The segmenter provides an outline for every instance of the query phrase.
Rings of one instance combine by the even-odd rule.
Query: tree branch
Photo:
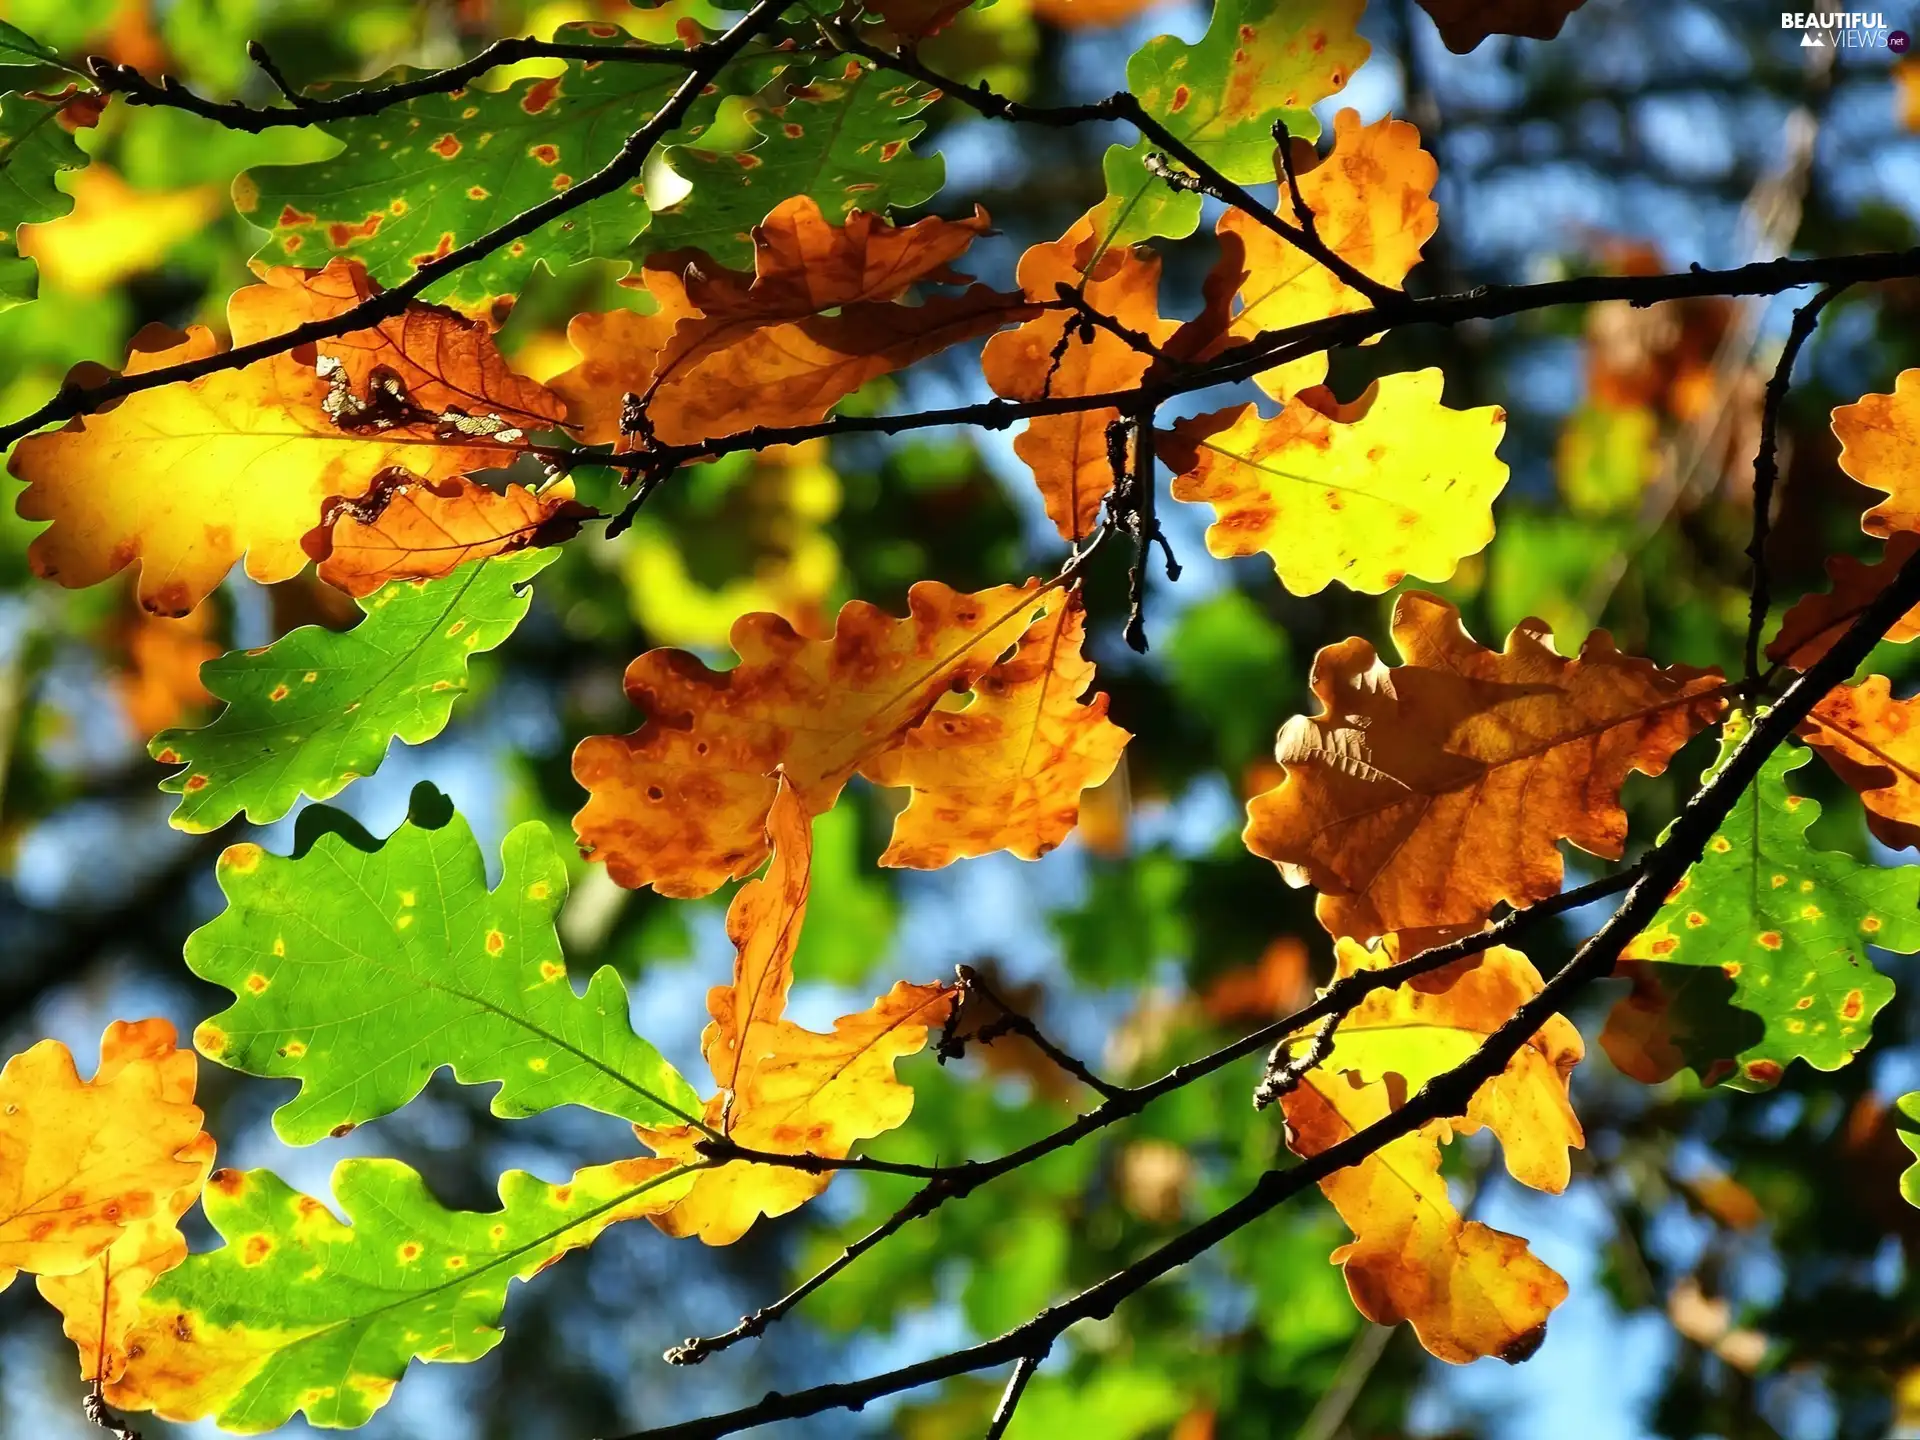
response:
[[[1050,1342],[1036,1352],[1023,1355],[1016,1364],[985,1433],[984,1440],[1000,1440],[1011,1422],[1028,1383],[1051,1347]]]
[[[1010,1006],[973,966],[957,966],[964,1005],[968,994],[977,994],[998,1012],[970,1035],[960,1036],[951,1025],[938,1047],[941,1062],[960,1056],[968,1043],[989,1044],[1001,1036],[1015,1033],[1025,1038],[1058,1068],[1105,1098],[1113,1098],[1124,1089],[1102,1078],[1083,1062],[1056,1044],[1041,1030],[1033,1019]]]

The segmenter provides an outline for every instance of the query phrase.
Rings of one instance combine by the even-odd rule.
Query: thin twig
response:
[[[963,997],[970,992],[979,994],[998,1013],[971,1036],[960,1037],[951,1031],[941,1042],[941,1060],[957,1057],[968,1043],[990,1044],[1003,1035],[1016,1034],[1025,1038],[1058,1068],[1107,1099],[1120,1094],[1124,1088],[1104,1079],[1083,1062],[1050,1039],[1032,1018],[1017,1010],[995,991],[983,975],[971,966],[961,965],[957,967]]]
[[[1778,428],[1793,369],[1800,352],[1816,330],[1822,312],[1846,287],[1842,282],[1827,286],[1795,311],[1790,331],[1765,391],[1759,443],[1754,462],[1752,538],[1746,552],[1753,566],[1745,650],[1745,691],[1750,701],[1760,693],[1760,642],[1771,605],[1771,581],[1766,556],[1774,491],[1778,478]]]
[[[984,1440],[1001,1440],[1012,1420],[1019,1403],[1030,1380],[1052,1346],[1050,1342],[1037,1351],[1020,1357],[1009,1379],[984,1436]]]
[[[1107,331],[1138,352],[1149,356],[1164,365],[1184,368],[1188,362],[1169,354],[1148,336],[1092,306],[1081,291],[1063,280],[1056,285],[1056,292],[1060,300],[1076,311],[1082,321]],[[1070,322],[1068,334],[1075,328]]]
[[[248,40],[246,48],[248,57],[262,72],[288,102],[298,110],[309,110],[313,102],[290,83],[264,46],[258,40]]]

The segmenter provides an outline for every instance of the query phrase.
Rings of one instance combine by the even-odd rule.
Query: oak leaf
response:
[[[1830,557],[1826,566],[1832,589],[1805,596],[1784,615],[1779,632],[1764,652],[1769,660],[1803,671],[1817,661],[1892,581],[1902,566],[1920,551],[1920,534],[1903,531],[1890,536],[1880,558],[1868,563],[1844,554]],[[1920,605],[1896,621],[1883,638],[1890,643],[1907,643],[1920,636]]]
[[[1867,510],[1862,518],[1862,530],[1884,538],[1899,532],[1920,531],[1920,469],[1913,461],[1920,443],[1920,367],[1901,372],[1891,394],[1869,394],[1852,404],[1832,410],[1831,428],[1842,444],[1838,462],[1844,472],[1865,487],[1887,493],[1888,498]]]
[[[964,594],[937,582],[921,582],[908,591],[909,616],[900,620],[860,600],[843,606],[831,638],[809,640],[776,614],[750,613],[734,625],[730,640],[741,661],[718,673],[682,650],[654,650],[640,656],[626,670],[626,692],[647,722],[627,736],[588,736],[574,751],[573,774],[590,796],[573,821],[580,841],[620,885],[684,897],[703,895],[758,868],[767,854],[765,827],[779,768],[810,814],[830,809],[848,778],[931,712],[943,695],[970,686],[1023,634],[1040,601],[1037,584]]]
[[[67,1275],[41,1275],[37,1282],[41,1295],[63,1314],[65,1335],[77,1346],[84,1381],[116,1380],[127,1362],[126,1341],[138,1315],[140,1296],[163,1274],[187,1258],[187,1245],[178,1222],[197,1200],[215,1159],[215,1137],[202,1131],[172,1157],[191,1166],[191,1178],[160,1200],[153,1212],[133,1223],[83,1270]],[[102,1040],[100,1065],[94,1083],[105,1084],[131,1065],[152,1066],[158,1076],[161,1098],[170,1105],[192,1105],[198,1070],[193,1051],[176,1048],[176,1032],[167,1020],[153,1019],[110,1026]]]
[[[1631,770],[1656,776],[1685,742],[1717,717],[1723,707],[1720,673],[1621,655],[1605,631],[1594,631],[1575,660],[1560,657],[1540,621],[1523,621],[1499,653],[1480,646],[1466,633],[1454,605],[1417,590],[1399,597],[1391,630],[1406,663],[1388,668],[1363,638],[1324,647],[1316,656],[1310,681],[1323,713],[1291,718],[1275,746],[1285,778],[1249,803],[1245,840],[1253,852],[1274,861],[1291,884],[1318,887],[1317,916],[1332,934],[1366,939],[1389,931],[1479,926],[1501,900],[1521,907],[1560,892],[1563,868],[1557,844],[1564,839],[1597,856],[1618,858],[1628,830],[1618,791]]]
[[[1567,19],[1586,0],[1419,0],[1419,4],[1433,19],[1447,48],[1457,54],[1469,53],[1491,35],[1512,35],[1541,40],[1555,39]]]
[[[1438,208],[1430,196],[1437,178],[1437,162],[1421,148],[1419,131],[1410,123],[1388,117],[1363,126],[1356,111],[1343,108],[1336,117],[1333,149],[1320,161],[1305,140],[1294,143],[1296,177],[1321,241],[1357,270],[1385,286],[1399,287],[1438,228]],[[1222,255],[1204,283],[1205,309],[1172,343],[1174,353],[1209,360],[1261,334],[1370,307],[1373,302],[1310,255],[1239,210],[1229,208],[1216,226]],[[1260,373],[1256,383],[1279,400],[1323,380],[1328,370],[1324,351]],[[1277,151],[1274,163],[1283,197],[1289,194]]]
[[[844,1159],[855,1143],[900,1126],[911,1111],[914,1092],[895,1077],[894,1062],[923,1048],[929,1025],[948,1018],[952,987],[898,982],[867,1010],[838,1019],[831,1034],[811,1032],[784,1018],[811,880],[811,819],[797,792],[781,780],[769,812],[766,835],[773,857],[765,875],[743,886],[728,910],[728,935],[737,948],[732,983],[709,990],[711,1021],[702,1034],[702,1051],[721,1089],[705,1106],[705,1130],[689,1125],[667,1128],[634,1127],[657,1155],[693,1165],[702,1157],[697,1145],[713,1130],[746,1149]],[[833,1172],[814,1174],[792,1167],[734,1161],[699,1173],[686,1197],[652,1219],[664,1232],[677,1236],[696,1235],[712,1246],[739,1239],[759,1216],[784,1215],[826,1189]]]
[[[469,561],[562,542],[577,532],[581,521],[598,513],[574,500],[573,482],[564,478],[538,490],[514,484],[499,492],[465,475],[427,482],[403,471],[390,471],[377,478],[365,498],[335,503],[326,522],[306,539],[306,548],[318,562],[318,578],[359,599],[393,580],[432,580],[446,575]]]
[[[1077,591],[1028,629],[1015,652],[973,682],[971,703],[962,708],[939,707],[864,770],[879,785],[912,787],[911,799],[897,818],[881,864],[926,869],[1004,849],[1028,861],[1054,850],[1077,825],[1082,792],[1105,781],[1119,761],[1130,734],[1107,719],[1107,695],[1099,694],[1083,705],[1080,698],[1093,680],[1095,666],[1082,655],[1086,616]]]
[[[54,522],[28,549],[36,573],[71,587],[92,585],[137,561],[139,602],[154,614],[186,614],[244,557],[249,576],[266,584],[293,577],[307,562],[300,540],[318,521],[329,498],[364,496],[378,474],[397,465],[429,479],[512,463],[511,429],[496,439],[447,431],[430,415],[414,415],[405,385],[369,396],[356,392],[348,378],[368,353],[378,353],[389,370],[397,354],[371,332],[357,332],[319,349],[306,345],[245,367],[141,392],[16,445],[8,469],[29,484],[16,503],[23,518]],[[235,293],[228,316],[236,346],[285,332],[315,300],[297,279],[282,275]],[[131,342],[126,374],[219,355],[212,332],[196,325],[184,334],[148,325]],[[69,383],[97,384],[107,372],[88,363],[69,372]],[[378,410],[382,397],[400,402],[396,416]],[[426,369],[452,370],[437,357]]]
[[[1584,1054],[1577,1029],[1557,1014],[1475,1095],[1462,1119],[1433,1121],[1320,1182],[1323,1191],[1356,1237],[1334,1252],[1358,1309],[1377,1324],[1411,1323],[1428,1352],[1457,1365],[1488,1355],[1523,1361],[1539,1346],[1549,1314],[1568,1294],[1564,1280],[1529,1251],[1523,1240],[1459,1215],[1440,1170],[1440,1146],[1454,1135],[1489,1129],[1501,1140],[1510,1176],[1534,1188],[1558,1194],[1570,1180],[1569,1150],[1585,1143],[1568,1094],[1568,1075]],[[1331,1057],[1283,1099],[1291,1149],[1304,1157],[1318,1154],[1397,1110],[1428,1081],[1465,1061],[1542,986],[1538,973],[1523,954],[1498,946],[1404,987],[1375,990],[1341,1022]],[[1389,936],[1373,950],[1343,938],[1337,945],[1337,978],[1393,963],[1401,957],[1398,936]]]
[[[201,665],[221,655],[223,647],[209,638],[215,619],[212,607],[203,605],[182,618],[158,617],[136,607],[115,629],[114,642],[118,663],[112,680],[127,720],[137,734],[144,737],[198,716],[213,700],[198,677]]]
[[[1835,687],[1814,708],[1797,733],[1862,798],[1869,832],[1894,849],[1920,845],[1920,698],[1895,699],[1888,678],[1872,674],[1859,685]]]
[[[1482,550],[1494,537],[1492,503],[1506,484],[1508,469],[1495,453],[1505,430],[1505,411],[1496,406],[1454,411],[1441,403],[1443,372],[1430,369],[1381,377],[1352,407],[1338,407],[1323,388],[1304,392],[1270,420],[1248,404],[1181,421],[1159,442],[1160,458],[1175,472],[1171,494],[1180,501],[1211,503],[1218,517],[1206,532],[1209,553],[1220,558],[1267,553],[1285,587],[1297,596],[1316,593],[1335,581],[1367,594],[1389,590],[1410,575],[1429,580],[1449,579],[1462,558]]]
[[[47,1039],[12,1057],[0,1072],[0,1111],[7,1119],[0,1131],[0,1289],[21,1269],[38,1275],[67,1276],[83,1270],[140,1224],[164,1210],[179,1191],[199,1183],[202,1112],[181,1093],[181,1071],[194,1065],[190,1051],[175,1061],[171,1028],[162,1020],[133,1025],[115,1021],[102,1040],[102,1062],[92,1081],[82,1081],[66,1047]]]
[[[1108,329],[1083,326],[1076,312],[1055,308],[989,340],[981,356],[985,378],[1000,397],[1022,402],[1127,390],[1140,384],[1153,358]],[[1170,338],[1176,326],[1158,315],[1159,257],[1146,246],[1100,245],[1092,214],[1083,217],[1058,240],[1032,246],[1023,253],[1016,276],[1023,292],[1030,301],[1058,306],[1058,286],[1072,285],[1089,307],[1156,343]],[[1108,425],[1119,418],[1118,409],[1105,408],[1031,418],[1013,444],[1016,453],[1032,469],[1048,515],[1064,538],[1079,539],[1089,534],[1114,477],[1106,439]]]
[[[567,339],[579,358],[577,363],[552,378],[550,387],[564,399],[575,432],[587,443],[606,444],[618,440],[626,394],[646,394],[653,385],[661,358],[681,321],[700,316],[688,293],[686,272],[697,256],[687,251],[651,256],[637,274],[621,284],[644,292],[647,308],[576,314],[567,325]]]

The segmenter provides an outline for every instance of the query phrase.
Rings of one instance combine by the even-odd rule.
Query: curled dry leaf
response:
[[[784,1018],[811,877],[811,819],[797,793],[782,778],[770,808],[766,836],[773,856],[766,875],[743,886],[728,910],[728,932],[737,949],[732,983],[709,990],[710,1023],[703,1032],[702,1049],[721,1091],[706,1103],[705,1124],[746,1149],[844,1159],[855,1143],[901,1125],[912,1110],[913,1092],[894,1076],[894,1062],[923,1048],[929,1025],[945,1021],[951,1008],[951,986],[898,983],[867,1010],[838,1019],[831,1034],[812,1033]],[[813,1174],[794,1168],[736,1161],[698,1173],[686,1197],[652,1219],[669,1235],[697,1235],[710,1246],[739,1239],[758,1217],[786,1214],[827,1188],[833,1172]],[[670,1128],[636,1127],[636,1134],[662,1157],[696,1164],[705,1132],[689,1124]]]
[[[730,638],[740,663],[718,673],[682,650],[654,650],[637,658],[626,671],[626,692],[647,722],[628,736],[588,736],[573,753],[573,774],[590,796],[574,821],[580,841],[619,884],[675,896],[701,896],[758,868],[767,854],[765,828],[779,769],[810,814],[830,809],[847,779],[925,717],[945,694],[971,686],[1024,633],[1040,602],[1037,583],[965,594],[933,581],[909,590],[907,618],[898,619],[862,601],[846,604],[829,639],[809,640],[779,616],[755,612],[736,622]]]
[[[1358,1309],[1379,1324],[1410,1322],[1429,1353],[1456,1364],[1491,1355],[1519,1362],[1538,1349],[1550,1313],[1567,1295],[1565,1281],[1528,1250],[1525,1241],[1459,1215],[1440,1170],[1440,1146],[1454,1134],[1490,1130],[1499,1138],[1513,1179],[1558,1194],[1570,1180],[1569,1150],[1585,1143],[1569,1099],[1569,1074],[1584,1054],[1578,1031],[1563,1016],[1554,1016],[1471,1101],[1464,1119],[1431,1122],[1320,1183],[1356,1239],[1335,1251]],[[1542,986],[1538,973],[1523,954],[1497,946],[1412,984],[1373,992],[1341,1023],[1331,1057],[1283,1099],[1292,1150],[1304,1157],[1318,1154],[1399,1108],[1428,1081],[1464,1062]],[[1401,955],[1397,936],[1370,950],[1346,938],[1337,943],[1337,977],[1394,963]]]
[[[1206,532],[1209,554],[1224,558],[1266,552],[1286,589],[1297,595],[1315,594],[1334,581],[1367,594],[1387,591],[1409,576],[1438,581],[1451,577],[1461,559],[1485,548],[1495,535],[1491,504],[1506,484],[1509,469],[1495,455],[1507,418],[1499,406],[1456,411],[1441,404],[1443,373],[1432,369],[1381,377],[1352,407],[1338,407],[1324,387],[1303,392],[1271,420],[1248,404],[1181,421],[1159,443],[1160,458],[1175,472],[1171,494],[1180,501],[1211,503],[1218,517]]]
[[[1438,227],[1438,210],[1430,195],[1438,175],[1435,160],[1421,148],[1419,132],[1411,123],[1387,118],[1363,126],[1356,111],[1344,108],[1335,118],[1335,143],[1323,161],[1303,139],[1295,144],[1294,155],[1301,196],[1313,214],[1319,239],[1357,270],[1383,285],[1399,287]],[[1177,354],[1196,359],[1211,359],[1263,333],[1367,308],[1372,302],[1307,253],[1237,209],[1227,209],[1217,226],[1221,256],[1203,284],[1204,310],[1175,336],[1169,347]],[[1281,400],[1326,378],[1327,355],[1318,352],[1261,373],[1255,380],[1268,393]],[[1281,187],[1283,218],[1293,219],[1283,170],[1276,152],[1275,168]]]
[[[1107,695],[1080,700],[1094,679],[1094,666],[1082,654],[1087,615],[1076,590],[1030,627],[1012,655],[973,681],[971,702],[951,709],[945,702],[865,768],[866,777],[880,785],[913,787],[907,806],[897,817],[882,865],[929,869],[1000,849],[1034,861],[1057,847],[1077,825],[1082,791],[1105,781],[1119,761],[1130,734],[1107,719]]]
[[[308,535],[305,546],[316,561],[318,578],[357,598],[367,596],[392,579],[429,580],[445,576],[467,561],[565,541],[577,533],[581,521],[598,513],[574,500],[573,482],[564,478],[538,490],[517,484],[499,492],[465,475],[427,482],[401,470],[379,475],[365,498],[331,504],[320,528]]]
[[[981,356],[985,378],[999,396],[1021,402],[1128,390],[1142,381],[1153,358],[1108,329],[1084,325],[1073,310],[1055,308],[989,340]],[[1058,286],[1072,285],[1092,309],[1156,343],[1170,338],[1176,326],[1158,315],[1159,257],[1148,247],[1101,244],[1090,212],[1057,240],[1029,247],[1016,272],[1022,291],[1030,301],[1058,306]],[[1065,539],[1088,536],[1114,478],[1106,440],[1107,426],[1120,416],[1111,408],[1032,418],[1015,441],[1014,450],[1032,469],[1048,514]]]
[[[156,614],[181,615],[193,609],[244,555],[248,575],[266,584],[289,579],[307,562],[301,542],[331,498],[364,496],[382,471],[399,466],[431,480],[512,462],[511,430],[495,437],[464,434],[427,403],[478,392],[527,394],[488,341],[481,347],[457,317],[420,305],[383,328],[297,349],[247,366],[141,392],[16,445],[8,469],[29,484],[17,502],[23,518],[53,522],[28,550],[36,573],[71,587],[92,585],[137,562],[139,603]],[[337,313],[349,304],[328,289],[349,284],[351,273],[279,273],[232,296],[227,313],[236,346],[280,334],[315,313]],[[184,334],[150,324],[131,343],[126,374],[216,356],[221,349],[211,332],[197,325]],[[108,373],[89,363],[69,372],[69,383],[98,384]],[[362,370],[385,386],[364,394],[351,381]],[[409,375],[421,380],[423,399],[406,388]]]
[[[1365,939],[1385,932],[1479,926],[1501,900],[1520,907],[1560,892],[1563,868],[1557,845],[1563,839],[1606,859],[1620,856],[1628,825],[1617,794],[1630,771],[1657,776],[1684,742],[1717,718],[1723,707],[1720,673],[1621,655],[1604,630],[1592,633],[1576,660],[1560,657],[1544,624],[1530,619],[1514,629],[1500,653],[1482,647],[1467,634],[1454,605],[1417,590],[1402,595],[1394,609],[1392,632],[1406,664],[1389,668],[1363,638],[1322,648],[1310,679],[1323,713],[1290,719],[1275,746],[1285,778],[1249,803],[1248,848],[1277,864],[1290,883],[1318,887],[1317,915],[1331,933]]]
[[[102,1043],[102,1061],[93,1081],[82,1080],[66,1047],[47,1039],[12,1057],[0,1072],[0,1111],[7,1119],[0,1131],[0,1289],[22,1270],[42,1276],[70,1276],[84,1270],[137,1226],[166,1211],[181,1190],[197,1186],[204,1175],[202,1116],[181,1076],[193,1068],[191,1051],[177,1061],[171,1026],[158,1020],[109,1026]]]
[[[63,1315],[65,1335],[77,1346],[83,1380],[109,1382],[118,1378],[127,1363],[126,1340],[138,1317],[140,1298],[160,1276],[187,1258],[187,1245],[178,1222],[198,1199],[215,1160],[215,1137],[202,1131],[176,1151],[172,1159],[190,1166],[190,1178],[169,1194],[161,1195],[153,1212],[129,1225],[116,1241],[78,1273],[39,1276],[39,1293]],[[108,1084],[131,1065],[151,1066],[161,1098],[171,1106],[192,1105],[198,1070],[193,1051],[176,1048],[176,1034],[169,1021],[154,1019],[131,1023],[115,1022],[104,1034],[95,1085]]]

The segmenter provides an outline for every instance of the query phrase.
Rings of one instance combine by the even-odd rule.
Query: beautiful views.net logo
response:
[[[1800,45],[1804,48],[1832,46],[1852,49],[1887,48],[1904,52],[1907,44],[1906,32],[1889,30],[1882,12],[1781,12],[1781,28],[1801,31]]]

